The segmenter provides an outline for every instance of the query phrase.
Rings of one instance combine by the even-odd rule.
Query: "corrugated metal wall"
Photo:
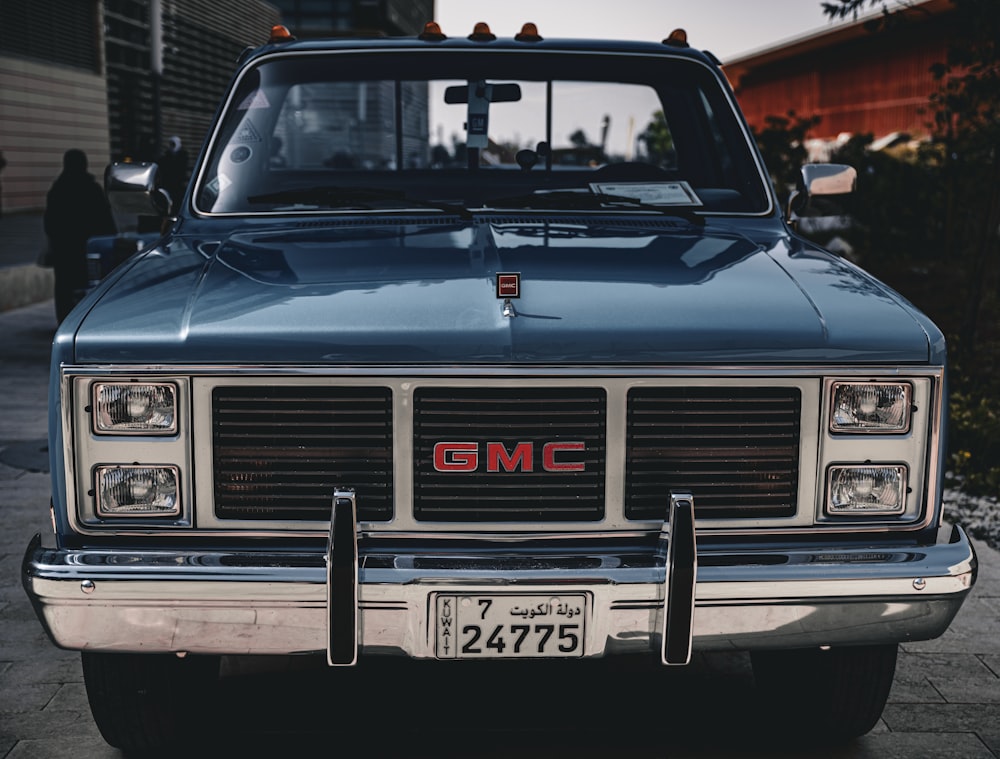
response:
[[[88,154],[91,170],[100,176],[109,158],[107,93],[102,69],[100,3],[95,0],[49,0],[45,3],[0,2],[0,148],[7,163],[1,174],[3,213],[43,209],[47,190],[61,171],[63,153],[70,148],[79,148]]]
[[[254,0],[215,0],[211,3],[195,0],[162,0],[163,71],[159,83],[160,128],[157,136],[155,84],[151,68],[151,21],[149,0],[105,0],[108,25],[108,84],[111,113],[111,151],[115,158],[131,157],[138,160],[155,160],[168,136],[179,135],[193,161],[242,50],[265,42],[273,25],[279,22],[279,13],[272,5]]]
[[[767,116],[785,116],[791,110],[801,117],[819,116],[821,120],[810,136],[832,140],[842,133],[872,134],[877,138],[895,132],[908,132],[914,136],[927,134],[931,115],[928,111],[929,96],[937,87],[929,68],[935,63],[945,61],[947,20],[939,17],[922,22],[907,23],[889,31],[877,32],[826,46],[817,43],[797,55],[756,65],[752,59],[740,62],[740,79],[735,92],[751,127],[763,128]]]
[[[0,176],[4,213],[44,209],[45,193],[61,169],[62,155],[67,148],[79,148],[87,152],[92,172],[100,178],[107,163],[127,156],[142,160],[155,158],[162,146],[156,144],[154,81],[151,71],[150,0],[3,0],[0,4],[0,148],[7,163]],[[262,44],[280,15],[274,6],[259,0],[163,0],[164,66],[160,89],[160,136],[180,135],[193,161],[240,53],[246,46]]]
[[[197,0],[174,0],[164,2],[164,68],[161,92],[163,136],[177,135],[181,137],[193,162],[211,125],[220,100],[234,72],[239,55],[247,46],[257,46],[266,42],[274,25],[280,22],[278,10],[262,2],[248,3],[244,0],[218,0],[210,4]]]

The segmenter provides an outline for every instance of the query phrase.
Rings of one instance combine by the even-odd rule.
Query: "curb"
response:
[[[40,267],[35,264],[22,264],[0,268],[0,312],[12,310],[46,300],[52,299],[54,290],[54,275],[52,270]]]

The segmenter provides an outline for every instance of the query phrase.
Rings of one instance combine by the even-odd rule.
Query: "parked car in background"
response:
[[[55,536],[29,545],[22,576],[39,618],[56,645],[80,650],[93,715],[108,742],[124,749],[165,748],[190,736],[226,655],[322,654],[333,667],[376,656],[424,659],[448,668],[483,659],[533,660],[647,656],[651,666],[685,666],[695,651],[749,651],[762,700],[778,725],[832,741],[864,734],[878,721],[892,681],[898,644],[942,635],[974,583],[977,560],[962,528],[942,525],[946,355],[944,338],[927,316],[859,268],[793,232],[717,60],[689,46],[680,30],[659,43],[549,39],[528,24],[515,38],[496,38],[486,26],[452,38],[430,24],[419,38],[295,40],[284,30],[241,60],[177,214],[160,241],[114,268],[60,328],[53,346],[50,439]],[[807,166],[792,211],[850,192],[854,175],[849,166]],[[156,178],[123,164],[110,170],[115,192],[150,202]]]

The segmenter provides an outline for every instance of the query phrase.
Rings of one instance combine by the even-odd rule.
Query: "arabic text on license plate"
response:
[[[579,657],[583,656],[586,609],[586,596],[582,594],[550,595],[459,595],[437,594],[434,605],[437,658],[534,658]]]

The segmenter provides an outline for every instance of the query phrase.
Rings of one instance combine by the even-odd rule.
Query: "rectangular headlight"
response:
[[[112,465],[96,467],[95,474],[96,513],[101,517],[164,517],[180,515],[179,469],[175,466]]]
[[[831,466],[829,470],[828,480],[827,513],[831,515],[896,515],[904,512],[907,484],[907,468],[903,465],[864,465]]]
[[[906,433],[910,429],[912,389],[910,383],[896,382],[834,382],[832,388],[832,404],[829,430],[836,433]]]
[[[173,383],[117,383],[95,383],[93,390],[93,421],[95,434],[152,435],[171,435],[177,432],[177,389]]]

